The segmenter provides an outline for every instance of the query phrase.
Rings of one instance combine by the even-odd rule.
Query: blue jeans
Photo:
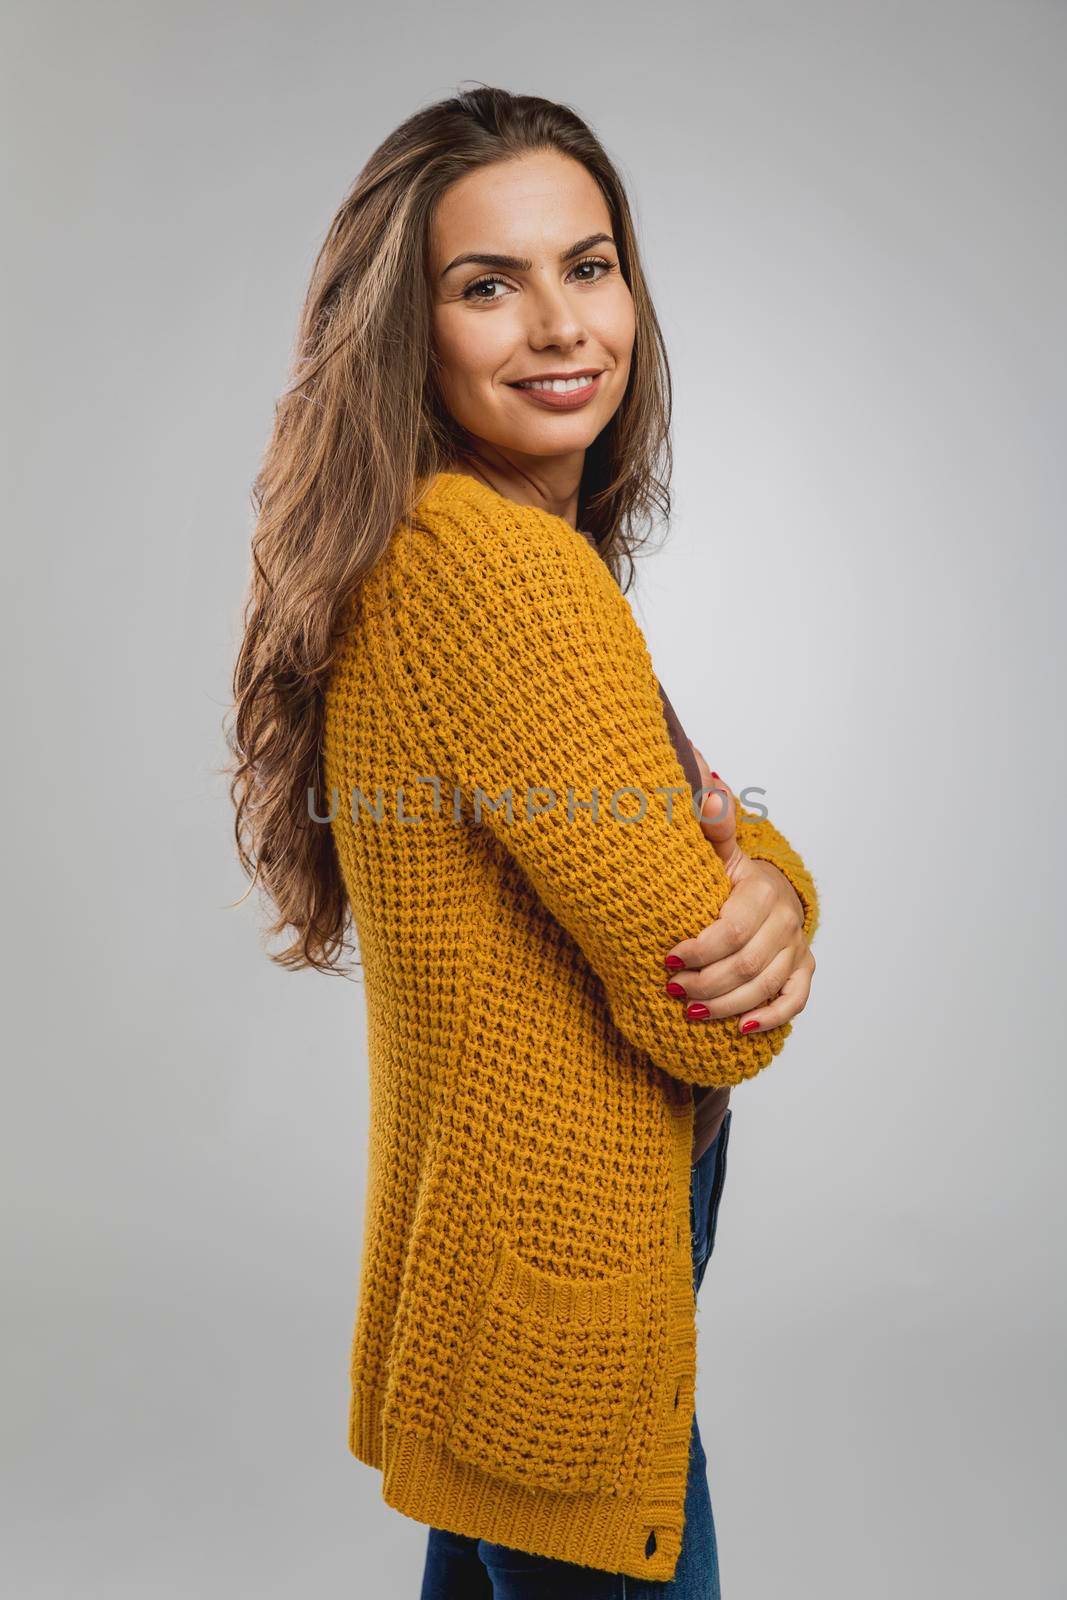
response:
[[[683,1539],[674,1577],[669,1581],[654,1582],[553,1559],[435,1528],[429,1532],[420,1600],[721,1600],[716,1537],[707,1477],[707,1464],[694,1411],[691,1435]],[[728,1108],[716,1138],[691,1170],[690,1209],[695,1292],[699,1291],[713,1248],[720,1201],[726,1173],[726,1159],[732,1108]]]

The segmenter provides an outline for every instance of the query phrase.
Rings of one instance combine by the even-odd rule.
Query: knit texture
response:
[[[460,473],[437,474],[356,596],[327,690],[323,770],[332,831],[359,939],[367,1015],[370,1126],[360,1291],[351,1354],[350,1449],[381,1474],[384,1500],[420,1522],[559,1559],[660,1581],[673,1576],[681,1542],[697,1364],[688,1199],[695,1085],[736,1085],[768,1066],[783,1048],[791,1025],[741,1037],[736,1018],[693,1024],[665,990],[664,954],[716,917],[732,886],[693,814],[646,643],[625,597],[593,547],[561,517],[519,505]],[[788,870],[814,926],[818,898],[801,859],[767,821],[744,823],[756,849]]]

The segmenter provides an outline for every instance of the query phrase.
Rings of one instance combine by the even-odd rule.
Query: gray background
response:
[[[8,8],[7,427],[8,1071],[5,1117],[5,1586],[21,1596],[416,1596],[427,1530],[382,1503],[378,1476],[346,1453],[347,1357],[357,1289],[367,1125],[360,986],[272,967],[233,852],[221,737],[248,565],[252,479],[280,392],[312,255],[368,151],[410,110],[474,78],[570,101],[598,130],[629,183],[677,378],[675,524],[633,601],[661,675],[691,735],[736,790],[752,784],[814,869],[824,902],[813,997],[774,1068],[738,1090],[716,1254],[701,1294],[699,1400],[727,1600],[1062,1594],[1063,1126],[1062,530],[1064,499],[1064,5],[970,3],[540,7],[139,4]]]

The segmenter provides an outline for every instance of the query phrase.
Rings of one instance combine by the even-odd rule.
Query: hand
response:
[[[699,825],[715,848],[734,887],[716,920],[695,937],[677,944],[669,953],[683,962],[670,978],[684,991],[685,1003],[700,1002],[707,1010],[692,1021],[738,1016],[739,1028],[746,1033],[780,1025],[805,1009],[816,962],[803,931],[803,907],[792,886],[775,865],[749,859],[736,841],[736,799],[723,780],[713,775],[700,751],[693,745],[704,789],[713,789],[704,799]]]

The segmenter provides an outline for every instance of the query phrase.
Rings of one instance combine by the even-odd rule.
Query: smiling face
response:
[[[619,407],[627,386],[635,332],[634,306],[613,238],[610,214],[600,187],[583,165],[555,150],[541,150],[478,169],[451,185],[437,205],[431,236],[431,271],[434,299],[434,343],[439,358],[441,393],[451,414],[475,439],[493,445],[517,465],[543,468],[551,461],[580,474],[585,452]],[[517,387],[519,381],[555,373],[596,375],[591,385],[548,394]]]

